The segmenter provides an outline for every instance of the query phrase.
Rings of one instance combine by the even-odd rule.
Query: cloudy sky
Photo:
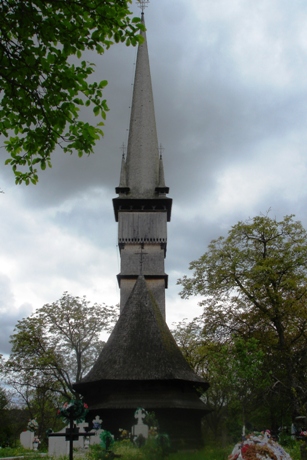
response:
[[[285,214],[293,214],[307,227],[306,205],[307,135],[307,4],[304,0],[152,0],[145,12],[159,142],[163,145],[166,181],[173,201],[172,221],[169,225],[166,271],[169,275],[169,288],[167,292],[167,318],[169,325],[186,317],[191,318],[200,313],[196,299],[180,300],[176,279],[189,272],[188,263],[202,255],[213,238],[226,234],[231,225],[270,210],[270,216],[281,220]],[[119,179],[122,144],[127,142],[136,49],[116,44],[102,57],[89,56],[97,62],[95,79],[110,81],[105,93],[110,108],[105,127],[105,137],[97,143],[95,155],[81,159],[55,152],[52,169],[41,173],[39,185],[33,186],[16,186],[9,166],[3,166],[5,152],[1,148],[0,187],[5,193],[0,195],[0,304],[1,320],[0,353],[9,353],[8,337],[17,321],[43,305],[59,299],[66,289],[72,295],[86,295],[89,300],[111,304],[119,303],[116,275],[119,271],[119,255],[117,245],[117,227],[113,214],[112,202]],[[134,4],[132,10],[139,15],[139,10]],[[89,120],[95,121],[90,114],[85,114]]]

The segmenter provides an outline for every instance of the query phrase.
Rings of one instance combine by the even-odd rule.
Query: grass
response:
[[[22,447],[19,446],[14,448],[10,447],[5,447],[0,449],[0,458],[11,457],[25,456],[28,459],[36,459],[40,458],[40,454],[44,452],[38,451],[34,452],[33,450],[26,449]]]
[[[0,458],[7,457],[22,456],[28,454],[32,452],[33,454],[33,451],[28,450],[21,447],[11,448],[13,447],[5,447],[0,449]]]
[[[227,460],[233,448],[233,445],[223,447],[219,447],[215,445],[211,445],[205,447],[199,451],[192,452],[192,451],[173,453],[164,458],[167,460]],[[149,453],[136,448],[128,444],[123,443],[115,449],[116,453],[120,454],[122,460],[163,460],[159,453],[155,454],[154,452]],[[4,448],[0,449],[0,458],[6,457],[23,456],[27,457],[27,460],[38,460],[39,457],[32,451],[19,447],[17,448]],[[300,443],[296,442],[291,446],[284,448],[290,455],[292,460],[301,460]],[[83,458],[87,460],[98,460],[95,454],[91,456],[90,452],[83,457],[75,455],[76,460]],[[57,460],[68,460],[68,457],[64,456]],[[51,460],[51,458],[46,456],[45,460]]]
[[[197,452],[180,452],[172,454],[167,458],[170,460],[227,460],[229,454],[231,453],[233,446],[222,447],[212,446],[206,446],[206,447]]]
[[[301,450],[300,452],[301,443],[299,442],[297,442],[290,447],[284,447],[284,448],[289,454],[290,455],[292,460],[301,460]]]

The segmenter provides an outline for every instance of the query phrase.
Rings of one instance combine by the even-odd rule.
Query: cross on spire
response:
[[[136,253],[134,254],[140,255],[140,275],[143,275],[143,256],[149,254],[145,252],[143,252],[144,248],[144,246],[145,245],[141,244],[141,252]]]
[[[138,5],[141,9],[142,13],[144,13],[145,8],[148,6],[149,0],[137,0]]]

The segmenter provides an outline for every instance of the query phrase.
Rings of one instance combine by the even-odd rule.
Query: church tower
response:
[[[126,159],[123,153],[119,186],[115,188],[118,197],[113,200],[115,218],[118,223],[118,243],[121,259],[121,270],[118,276],[118,281],[120,288],[120,304],[121,312],[125,305],[139,275],[143,275],[158,304],[163,317],[165,318],[165,289],[169,280],[165,273],[164,262],[167,245],[167,224],[170,220],[172,200],[166,197],[170,189],[165,185],[162,155],[159,151],[155,117],[153,95],[146,36],[143,31],[144,42],[138,48],[132,104],[127,155]],[[142,10],[142,20],[144,23],[144,14]]]
[[[121,258],[121,266],[118,278],[120,289],[120,316],[107,342],[89,373],[79,382],[74,384],[75,390],[82,395],[90,410],[89,421],[98,414],[104,421],[103,428],[117,435],[119,428],[129,429],[134,423],[134,411],[140,407],[156,414],[162,432],[169,434],[173,447],[198,447],[202,444],[201,419],[208,412],[199,396],[207,390],[209,384],[193,371],[184,358],[165,321],[165,290],[167,282],[164,266],[167,244],[167,224],[170,220],[172,200],[166,196],[169,191],[165,184],[162,158],[158,146],[146,36],[143,32],[144,42],[139,46],[136,67],[127,155],[122,158],[120,182],[116,190],[118,197],[113,199],[115,218],[118,223],[118,241]],[[142,11],[147,0],[140,0]]]

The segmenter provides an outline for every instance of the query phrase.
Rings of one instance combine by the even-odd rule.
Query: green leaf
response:
[[[101,82],[100,80],[99,87],[99,88],[103,88],[107,86],[108,85],[108,81],[106,80],[102,80]]]
[[[128,3],[117,0],[110,2],[94,2],[90,0],[79,2],[56,2],[56,6],[51,2],[26,2],[22,0],[1,3],[5,20],[0,23],[0,35],[6,38],[3,42],[2,65],[0,69],[1,94],[0,109],[0,132],[9,139],[4,145],[12,161],[6,161],[6,165],[10,164],[16,177],[16,183],[37,183],[37,173],[32,167],[44,151],[45,162],[41,162],[41,170],[51,165],[52,155],[57,146],[70,153],[84,149],[84,153],[91,153],[99,132],[87,130],[85,142],[80,140],[80,133],[85,125],[80,118],[79,106],[89,107],[93,103],[95,114],[107,109],[106,103],[101,103],[102,90],[108,82],[104,80],[99,83],[89,83],[89,77],[94,71],[94,65],[84,60],[74,64],[71,55],[81,60],[83,51],[102,53],[117,41],[124,41],[136,44],[139,40],[138,33],[143,26],[139,23],[139,19],[130,18]]]
[[[98,115],[100,111],[100,107],[99,106],[95,106],[93,109],[93,111],[96,117]]]

